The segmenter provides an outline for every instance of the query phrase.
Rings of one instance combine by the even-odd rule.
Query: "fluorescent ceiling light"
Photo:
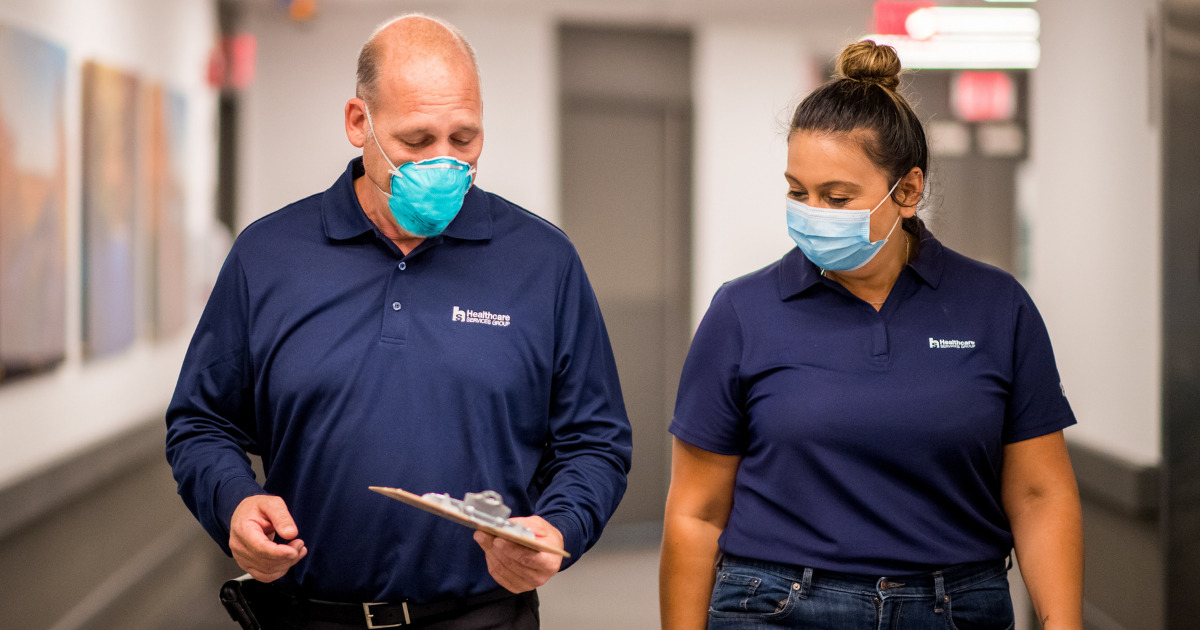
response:
[[[937,35],[972,36],[995,36],[1036,39],[1040,30],[1040,19],[1036,10],[1027,8],[934,7],[927,7],[913,12],[907,17],[905,25],[909,35],[915,39],[926,40]]]
[[[910,37],[894,35],[872,34],[862,38],[873,40],[879,45],[889,45],[896,49],[902,65],[907,68],[952,69],[1029,69],[1036,68],[1040,59],[1040,47],[1036,39],[1021,39],[943,36],[939,35],[926,40],[916,40]]]

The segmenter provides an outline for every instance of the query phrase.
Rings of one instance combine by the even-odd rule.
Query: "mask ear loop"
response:
[[[870,212],[869,214],[872,214],[881,207],[884,202],[889,198],[901,182],[903,178],[901,178],[894,184],[885,196]]]
[[[368,122],[370,134],[381,154],[390,167],[389,174],[403,177],[396,166],[392,163],[390,159],[386,154],[378,140],[377,135],[374,131],[373,126],[373,121],[369,111],[369,107],[364,99],[364,109]],[[371,180],[373,185],[383,194],[390,199],[392,194],[384,190],[373,180]]]
[[[901,178],[894,184],[883,199],[878,203],[876,207],[871,210],[869,214],[870,215],[880,208],[885,201],[889,198],[902,180],[904,178]],[[900,222],[902,216],[898,215],[896,220],[886,236],[881,240],[885,241],[890,238],[896,227]],[[880,241],[876,241],[871,244],[879,242]]]

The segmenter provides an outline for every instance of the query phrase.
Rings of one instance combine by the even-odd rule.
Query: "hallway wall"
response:
[[[0,488],[74,455],[165,410],[192,327],[189,323],[178,338],[156,343],[150,340],[143,324],[132,348],[110,357],[84,362],[80,345],[81,315],[81,67],[86,60],[95,60],[170,86],[187,96],[186,155],[188,178],[184,183],[189,241],[209,242],[215,177],[215,92],[205,84],[206,63],[216,28],[212,3],[202,0],[163,2],[155,0],[95,0],[87,3],[73,0],[0,0],[0,22],[29,31],[64,47],[68,57],[65,112],[67,169],[62,175],[67,181],[67,355],[65,363],[49,374],[6,383],[0,389],[0,482]],[[191,322],[205,299],[203,270],[213,266],[201,246],[188,251],[194,259],[189,293]]]
[[[818,63],[795,27],[709,21],[697,27],[695,48],[696,132],[693,237],[693,327],[698,324],[720,284],[772,263],[795,246],[786,230],[784,201],[787,185],[782,174],[786,166],[786,133],[792,109],[821,81]]]
[[[1085,582],[1084,627],[1102,629],[1175,627],[1164,624],[1164,558],[1159,501],[1162,375],[1161,120],[1157,23],[1160,3],[1153,0],[1061,0],[1037,3],[1042,21],[1042,62],[1031,74],[1031,200],[1022,219],[1028,231],[1029,289],[1047,323],[1066,392],[1080,423],[1066,431],[1084,505]]]
[[[1152,57],[1155,0],[1062,0],[1037,4],[1042,17],[1042,63],[1032,74],[1031,157],[1036,178],[1033,204],[1024,218],[1029,230],[1031,275],[1027,285],[1050,329],[1065,388],[1081,424],[1068,432],[1071,439],[1138,464],[1155,466],[1160,458],[1161,313],[1160,178],[1157,59]]]
[[[0,585],[0,628],[91,628],[149,629],[166,627],[201,630],[206,622],[221,621],[214,582],[231,573],[228,562],[182,506],[163,455],[163,417],[194,322],[206,296],[206,285],[224,256],[221,237],[213,227],[216,150],[216,92],[206,84],[207,60],[216,35],[215,9],[209,0],[36,0],[0,0],[0,23],[29,32],[63,48],[67,55],[65,102],[66,200],[66,359],[52,371],[0,385]],[[139,311],[133,347],[103,358],[86,360],[82,351],[81,197],[82,65],[93,60],[169,88],[186,97],[184,197],[188,264],[187,322],[176,337],[153,341],[145,314]]]

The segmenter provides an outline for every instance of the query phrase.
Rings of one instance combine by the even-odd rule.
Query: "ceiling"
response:
[[[414,10],[432,13],[470,10],[538,12],[549,13],[566,22],[674,28],[687,28],[703,22],[770,24],[785,28],[793,27],[803,34],[815,55],[832,57],[848,42],[869,32],[875,0],[408,0],[317,0],[317,19],[340,8],[385,7],[394,11]],[[939,4],[946,6],[1003,6],[981,0],[939,0]],[[249,5],[282,5],[288,0],[219,0],[225,2]]]
[[[400,2],[396,0],[316,0],[318,13],[314,20],[343,8],[385,7],[394,11],[413,10],[434,13],[476,9],[489,12],[510,11],[549,13],[566,22],[674,28],[687,28],[700,23],[713,21],[789,25],[802,29],[815,51],[832,55],[845,43],[868,31],[874,0],[537,0],[421,0]],[[236,4],[278,6],[287,0],[220,0]]]

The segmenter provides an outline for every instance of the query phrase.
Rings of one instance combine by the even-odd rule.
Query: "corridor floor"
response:
[[[556,576],[540,589],[542,629],[547,630],[650,630],[659,627],[658,588],[659,541],[634,545],[606,546],[603,537],[597,547],[582,557],[577,564]]]

